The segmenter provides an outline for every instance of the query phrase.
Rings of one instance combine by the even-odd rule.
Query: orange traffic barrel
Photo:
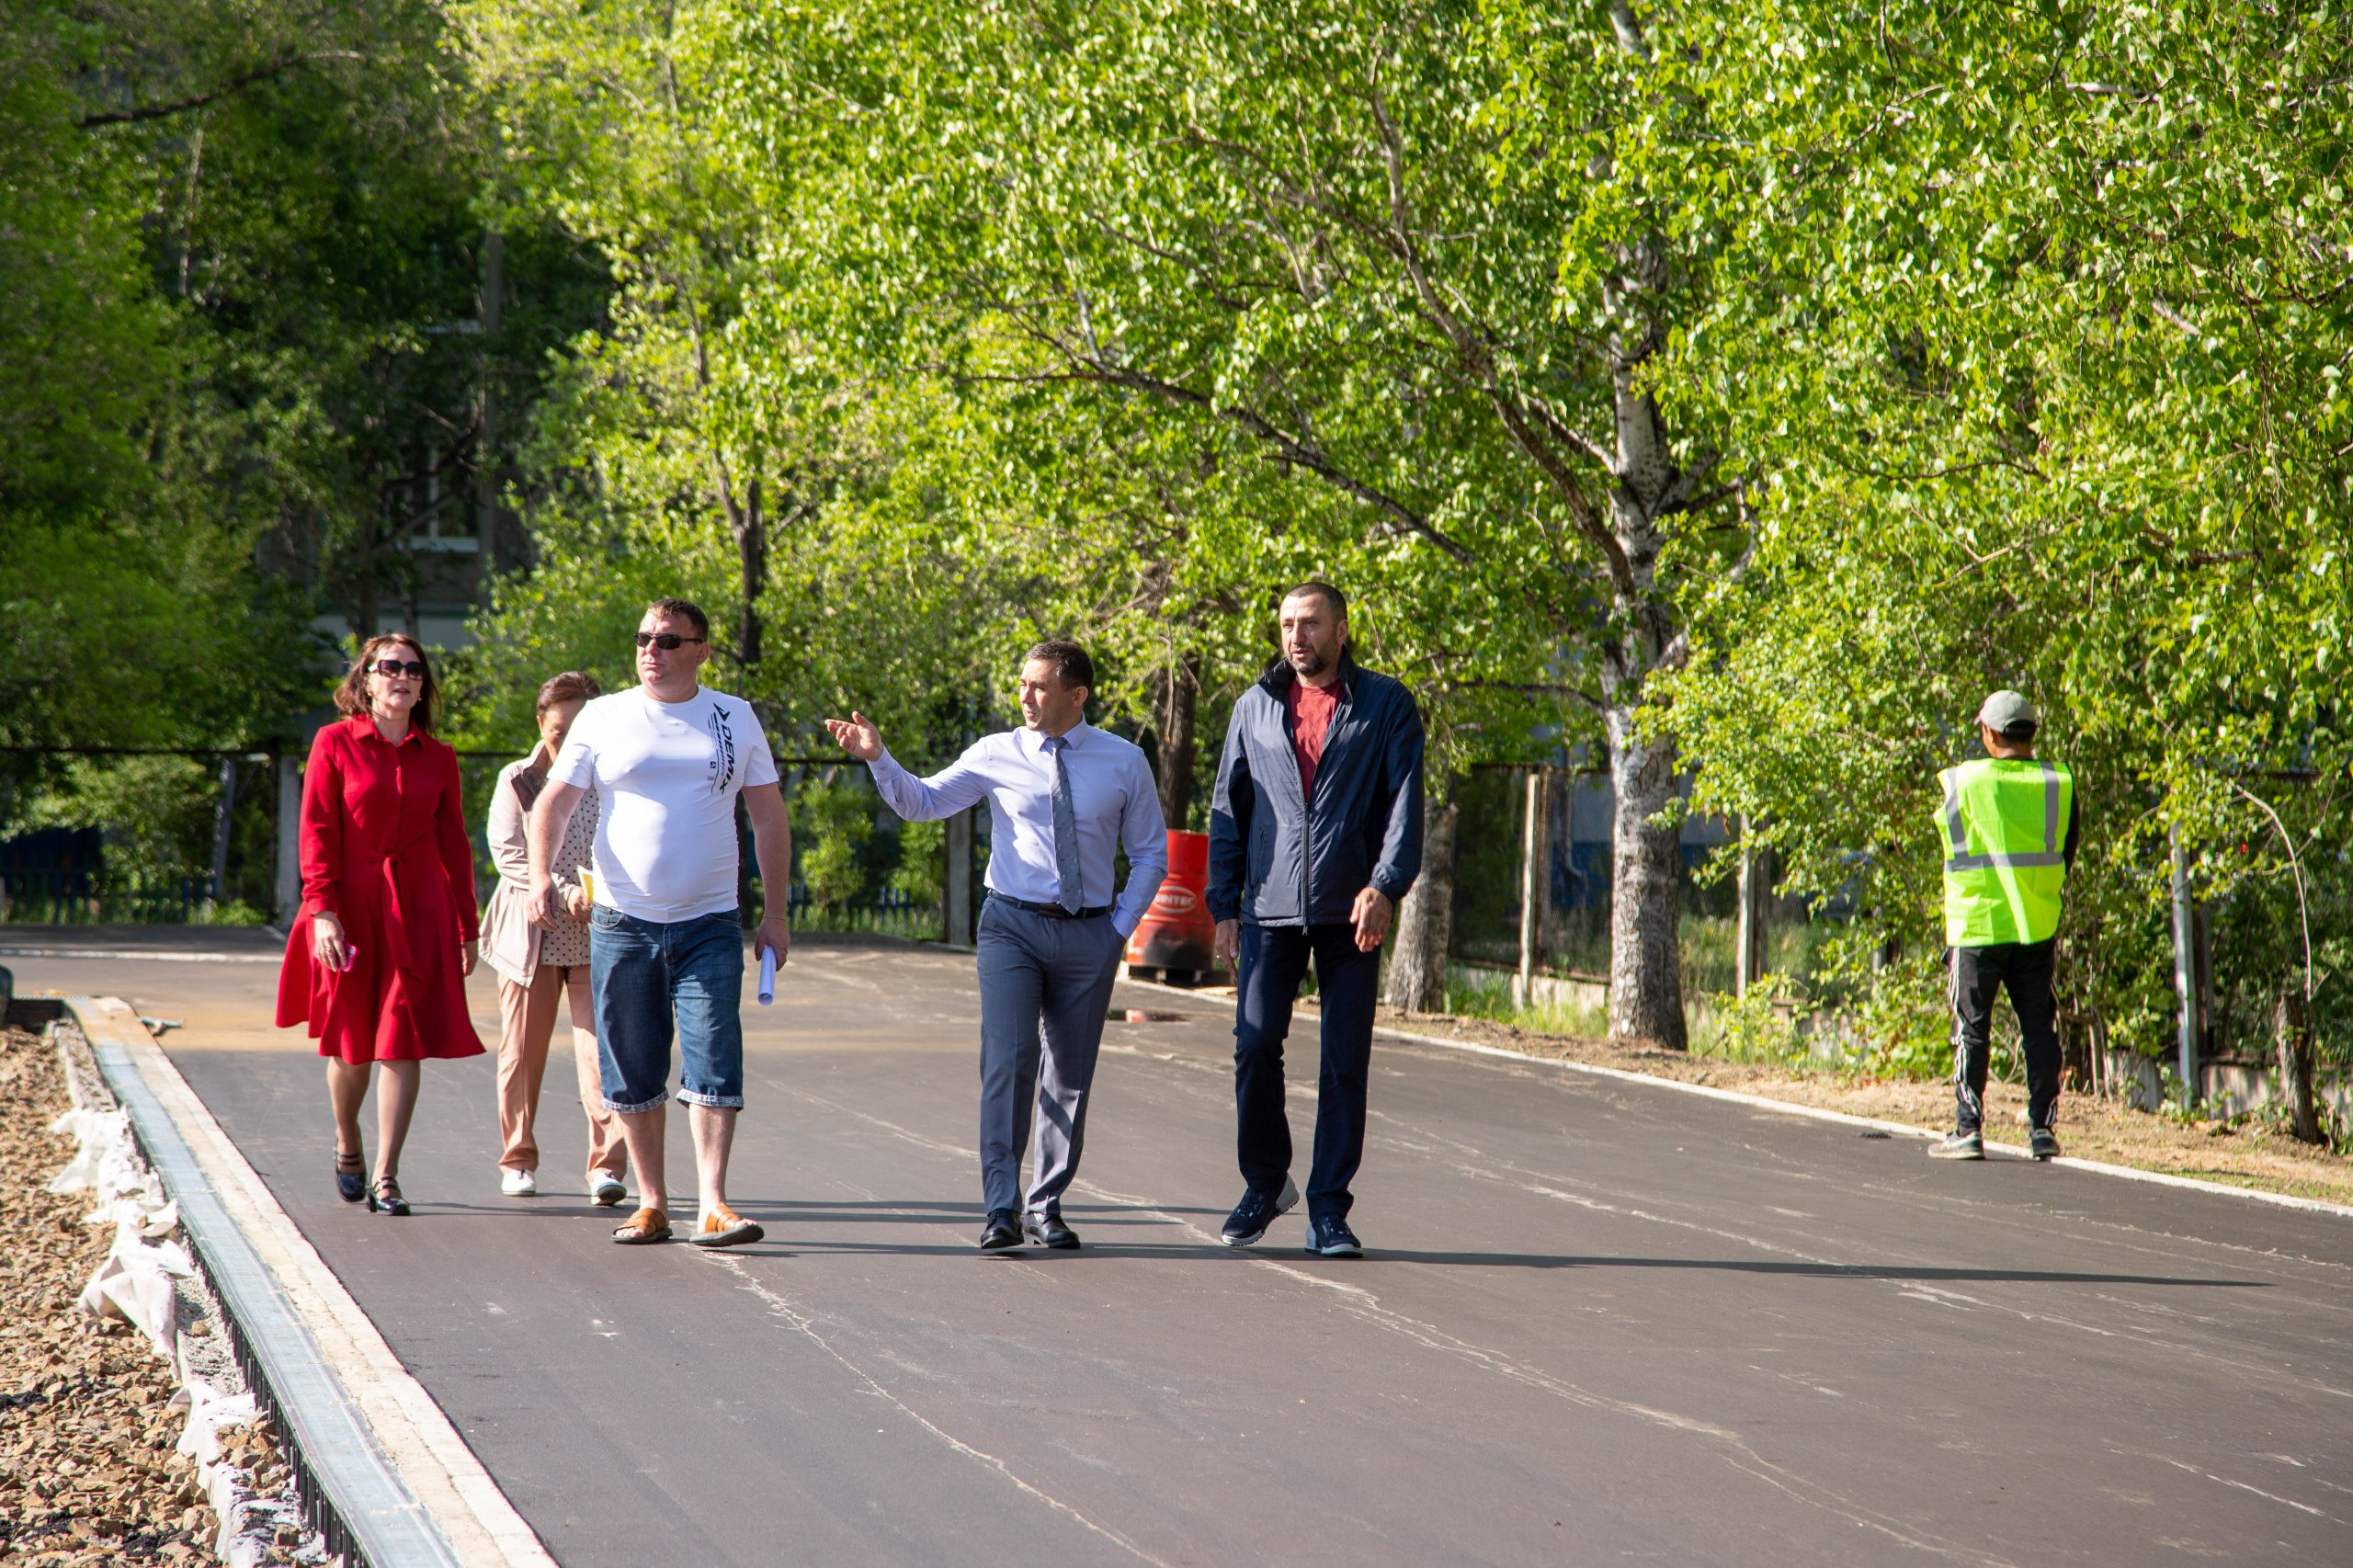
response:
[[[1157,978],[1174,983],[1197,983],[1208,980],[1214,967],[1213,946],[1215,925],[1207,909],[1208,835],[1170,829],[1167,834],[1169,872],[1128,942],[1125,956],[1131,975],[1140,978]]]

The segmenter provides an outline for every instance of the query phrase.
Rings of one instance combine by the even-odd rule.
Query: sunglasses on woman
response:
[[[388,677],[406,676],[415,679],[422,679],[426,674],[426,664],[416,661],[402,661],[385,658],[377,660],[371,667],[373,672]]]
[[[643,649],[650,645],[658,647],[664,651],[675,651],[684,643],[700,643],[708,640],[698,637],[687,637],[668,632],[655,633],[640,631],[635,635],[636,647]]]

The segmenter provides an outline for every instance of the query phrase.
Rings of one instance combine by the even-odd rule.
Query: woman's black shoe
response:
[[[368,1209],[372,1212],[381,1210],[393,1217],[405,1217],[411,1213],[410,1205],[401,1194],[396,1179],[388,1176],[378,1179],[367,1196]]]
[[[335,1166],[335,1181],[339,1197],[347,1203],[358,1203],[366,1195],[365,1165],[363,1154],[358,1153],[347,1154],[337,1153]]]

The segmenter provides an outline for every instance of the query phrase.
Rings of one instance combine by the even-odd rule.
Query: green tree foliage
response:
[[[415,548],[433,530],[473,543],[499,460],[485,426],[498,392],[528,404],[542,348],[594,308],[600,284],[552,230],[520,228],[506,237],[499,330],[483,332],[484,199],[496,161],[435,6],[324,6],[264,0],[113,1],[13,0],[0,14],[0,745],[222,746],[293,740],[323,705],[341,631],[415,618],[418,591],[460,556]],[[184,869],[202,869],[210,833],[188,826],[218,794],[207,765],[94,762],[75,767],[14,753],[0,767],[0,824],[102,824],[122,865],[146,865],[176,843]],[[494,527],[482,561],[511,565]]]
[[[798,871],[813,901],[829,913],[839,913],[866,890],[869,879],[865,858],[874,832],[877,801],[870,792],[843,779],[808,784],[795,793],[794,809],[807,841],[800,849]]]
[[[1672,161],[1676,178],[1723,191],[1713,313],[1678,342],[1678,369],[1737,426],[1762,498],[1756,567],[1708,607],[1704,654],[1675,687],[1677,724],[1702,748],[1704,800],[1761,819],[1803,891],[1857,897],[1877,940],[1938,946],[1932,773],[1976,749],[1967,716],[1994,686],[2023,688],[2046,709],[2049,747],[2081,780],[2088,849],[2071,883],[2065,991],[2086,1036],[2154,1051],[2172,1031],[2165,908],[2169,835],[2190,846],[2201,891],[2247,927],[2236,940],[2271,949],[2262,984],[2286,983],[2288,864],[2244,789],[2278,803],[2306,858],[2345,886],[2343,656],[2353,585],[2347,367],[2353,351],[2353,233],[2345,196],[2353,37],[2327,8],[2104,5],[1996,12],[1965,6],[1787,5],[1694,14],[1677,37],[1677,91],[1707,105],[1722,142]]]
[[[301,625],[322,608],[369,628],[414,597],[421,555],[400,547],[431,525],[471,537],[479,510],[483,392],[501,356],[525,361],[593,301],[593,283],[546,234],[517,234],[505,263],[512,297],[495,346],[481,331],[481,200],[491,153],[430,5],[345,7],[218,3],[85,6],[17,0],[0,29],[9,226],[0,247],[0,485],[9,647],[0,719],[12,737],[235,734],[267,729],[315,695],[316,666]]]
[[[0,744],[152,744],[241,732],[285,689],[246,680],[236,650],[300,635],[249,568],[253,530],[226,520],[186,483],[179,462],[210,411],[182,409],[174,394],[192,358],[180,312],[155,286],[148,231],[154,169],[105,128],[84,123],[95,108],[80,80],[105,54],[108,33],[74,7],[20,0],[0,26],[0,185],[8,204],[0,234]]]
[[[629,3],[595,8],[481,4],[464,9],[476,73],[497,107],[517,213],[551,223],[606,258],[614,284],[607,322],[568,343],[523,457],[538,570],[502,586],[468,663],[468,733],[521,735],[534,684],[557,667],[589,667],[614,684],[631,680],[628,635],[647,599],[669,593],[695,598],[714,617],[712,681],[754,701],[781,750],[829,750],[816,720],[858,703],[914,758],[959,741],[977,721],[1006,656],[991,649],[1009,604],[999,584],[1003,540],[933,526],[940,508],[935,480],[969,436],[959,412],[921,381],[840,388],[834,396],[805,395],[775,357],[803,350],[746,331],[746,299],[767,269],[785,220],[748,194],[717,154],[716,60],[689,12]]]
[[[1038,405],[1170,429],[1145,485],[1205,469],[1217,478],[1187,549],[1216,583],[1278,586],[1270,561],[1309,559],[1358,592],[1381,654],[1440,702],[1440,737],[1475,733],[1486,698],[1533,695],[1608,737],[1620,788],[1621,1028],[1678,1040],[1672,827],[1653,820],[1674,788],[1675,746],[1632,723],[1650,674],[1681,658],[1680,575],[1722,559],[1704,525],[1729,504],[1710,445],[1679,435],[1636,378],[1678,309],[1680,265],[1651,215],[1608,180],[1560,176],[1547,116],[1615,111],[1649,61],[1642,32],[1586,13],[1556,40],[1469,9],[1273,4],[986,5],[975,10],[863,1],[802,7],[696,6],[675,33],[710,66],[713,148],[725,176],[778,223],[738,324],[778,372],[816,397],[875,373],[1084,392]],[[1570,76],[1561,103],[1524,85]]]

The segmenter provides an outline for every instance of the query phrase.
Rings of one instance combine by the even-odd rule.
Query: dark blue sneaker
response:
[[[1310,1216],[1305,1250],[1309,1253],[1329,1257],[1359,1257],[1363,1256],[1362,1244],[1342,1218],[1336,1216]]]
[[[1223,1225],[1221,1237],[1222,1244],[1231,1247],[1247,1246],[1260,1240],[1274,1221],[1297,1204],[1300,1193],[1291,1179],[1287,1176],[1279,1193],[1246,1191]]]

